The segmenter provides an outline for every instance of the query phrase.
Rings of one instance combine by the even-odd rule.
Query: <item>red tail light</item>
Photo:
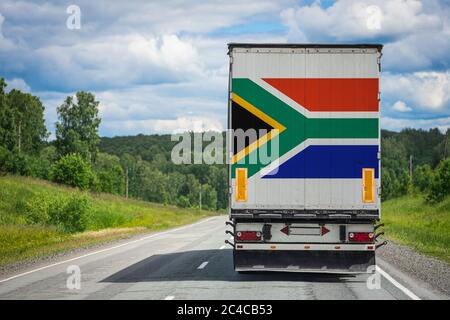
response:
[[[350,242],[373,242],[374,238],[374,234],[373,233],[365,232],[351,232],[349,233],[348,234],[348,238]]]
[[[238,231],[237,230],[236,235],[237,240],[242,241],[260,241],[262,238],[261,232],[257,231]]]

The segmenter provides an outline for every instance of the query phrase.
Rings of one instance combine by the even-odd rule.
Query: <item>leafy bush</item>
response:
[[[0,146],[0,173],[8,173],[25,176],[30,176],[44,179],[48,179],[50,174],[51,159],[46,158],[46,155],[39,155],[39,156],[20,153],[16,150],[12,151]]]
[[[50,210],[51,202],[48,196],[44,196],[40,195],[42,196],[32,198],[25,203],[26,221],[29,224],[40,224],[45,225],[50,224],[50,213],[49,215]]]
[[[56,202],[54,206],[51,206],[50,215],[50,220],[51,224],[61,227],[64,231],[69,232],[80,232],[86,230],[86,226],[87,227],[90,210],[92,206],[90,199],[86,196],[82,195],[75,195],[70,197],[64,201]]]
[[[408,194],[411,187],[411,180],[406,170],[399,170],[398,174],[394,170],[387,168],[382,167],[381,171],[382,191],[382,200],[384,201],[393,198]]]
[[[190,202],[188,198],[184,196],[181,196],[178,198],[177,205],[178,206],[182,208],[185,208],[190,207]]]
[[[12,160],[12,155],[10,151],[4,147],[2,146],[0,146],[0,173],[5,173],[10,172],[10,164]]]
[[[441,161],[435,170],[434,177],[430,187],[430,191],[427,197],[427,201],[431,203],[436,203],[442,201],[445,197],[450,195],[450,158]]]
[[[93,192],[98,193],[102,192],[102,189],[100,181],[97,173],[93,173],[91,179],[89,189]]]
[[[123,194],[125,187],[125,178],[124,171],[121,166],[120,158],[116,156],[103,153],[99,153],[95,161],[94,165],[94,169],[96,173],[98,185],[97,184],[98,191],[115,194]]]
[[[14,151],[10,151],[5,148],[0,146],[0,171],[6,173],[11,173],[24,176],[32,175],[32,169],[30,165],[30,157],[25,154]]]
[[[207,184],[203,185],[202,186],[202,190],[201,188],[202,196],[202,207],[203,209],[216,210],[217,208],[217,193],[215,189],[211,186]]]
[[[107,193],[116,194],[123,194],[123,188],[124,190],[123,183],[124,179],[123,174],[123,169],[119,166],[115,166],[109,170],[102,170],[97,172],[98,184],[99,191]]]
[[[43,179],[49,179],[50,175],[50,172],[51,164],[48,160],[37,157],[29,157],[28,160],[28,165],[30,172],[30,176]]]
[[[57,160],[56,155],[56,148],[53,146],[49,146],[44,148],[40,151],[39,156],[34,156],[29,158],[29,164],[31,171],[31,176],[38,178],[49,180],[51,172],[51,165]]]
[[[426,164],[424,165],[419,166],[414,170],[413,179],[413,184],[422,192],[428,191],[431,185],[433,178],[433,171],[430,165]]]
[[[91,184],[93,180],[93,173],[89,163],[85,160],[78,154],[71,154],[64,156],[53,165],[51,171],[52,181],[65,184],[83,189],[87,189]]]
[[[34,197],[27,201],[25,206],[26,210],[26,220],[28,224],[55,225],[67,233],[78,232],[86,230],[92,205],[91,200],[85,195],[74,194],[66,197],[60,196],[42,195]]]

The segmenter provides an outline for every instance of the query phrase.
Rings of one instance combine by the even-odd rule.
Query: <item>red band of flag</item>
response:
[[[379,82],[377,78],[264,78],[263,80],[311,112],[379,112],[378,96],[379,88]]]

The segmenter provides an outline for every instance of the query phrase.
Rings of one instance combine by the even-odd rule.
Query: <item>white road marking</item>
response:
[[[211,218],[188,225],[166,231],[154,234],[135,240],[115,246],[107,248],[93,252],[73,258],[45,266],[35,269],[1,280],[0,279],[0,283],[6,282],[14,279],[20,277],[33,273],[53,267],[87,257],[112,250],[125,246],[135,243],[143,241],[154,237],[167,234],[181,230],[187,228],[212,220],[217,217],[211,217]]]
[[[172,296],[167,296],[167,298],[166,296],[164,300],[172,300],[176,297]]]
[[[197,269],[204,269],[209,262],[207,261],[206,261],[202,263]]]
[[[408,289],[398,282],[393,278],[386,272],[378,266],[376,266],[376,270],[385,278],[389,281],[395,286],[399,289],[405,294],[413,300],[421,300],[420,298]]]
[[[220,247],[219,250],[221,250],[227,247],[225,246],[227,245],[224,245]]]

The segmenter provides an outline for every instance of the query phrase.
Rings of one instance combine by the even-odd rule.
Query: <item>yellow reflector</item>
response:
[[[248,197],[247,186],[247,168],[237,168],[236,171],[236,201],[239,202],[243,202],[247,201]]]
[[[373,203],[375,200],[375,187],[374,174],[375,172],[373,168],[363,168],[362,171],[363,196],[363,202],[366,203]]]

